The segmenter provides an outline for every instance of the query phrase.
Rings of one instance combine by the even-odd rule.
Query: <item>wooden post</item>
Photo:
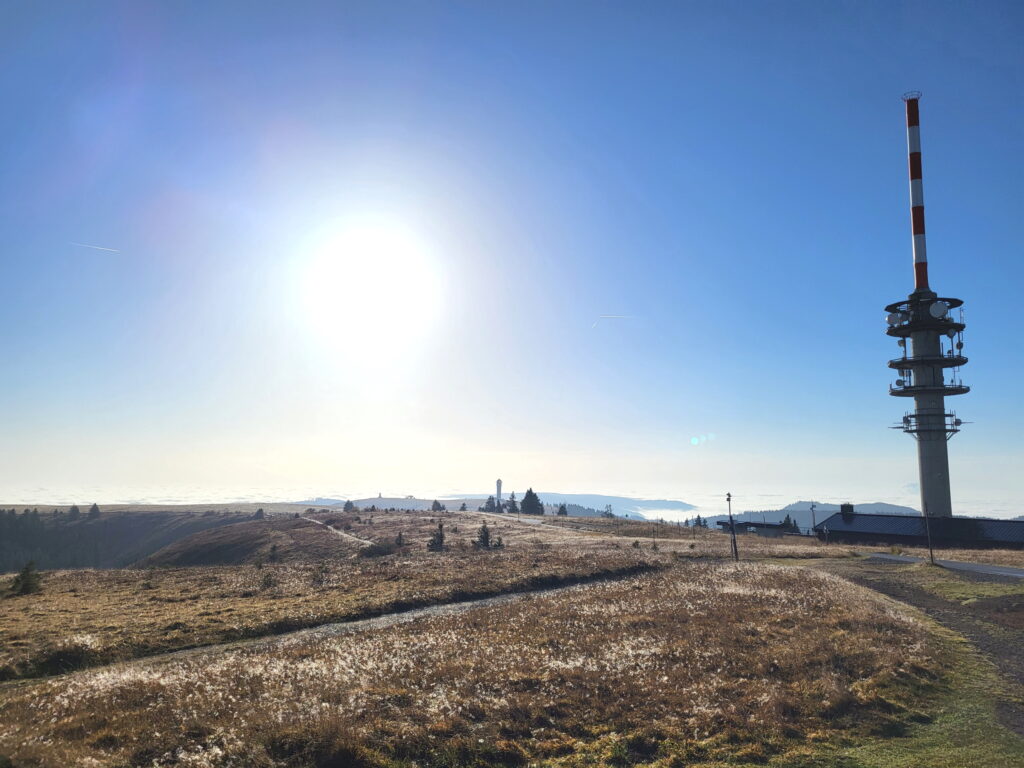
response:
[[[929,516],[927,514],[927,504],[924,508],[925,512],[924,516],[929,553],[930,564],[934,566],[935,562],[930,528]]]
[[[738,550],[736,538],[735,525],[731,510],[731,493],[727,493],[727,500],[731,534],[731,543],[734,560],[738,563]]]

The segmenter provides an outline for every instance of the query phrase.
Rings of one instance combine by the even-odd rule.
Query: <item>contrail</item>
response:
[[[71,245],[98,250],[118,253],[122,252],[118,249],[116,249],[93,245],[75,242],[70,242]]]
[[[633,316],[621,315],[610,315],[606,314],[604,315],[599,315],[597,319],[593,324],[592,328],[596,328],[601,319],[629,319]]]

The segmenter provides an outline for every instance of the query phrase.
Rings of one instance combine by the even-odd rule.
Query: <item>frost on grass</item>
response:
[[[0,679],[56,673],[191,646],[224,642],[482,595],[542,586],[542,581],[582,579],[603,573],[619,572],[644,564],[644,554],[588,542],[556,548],[541,548],[532,542],[519,542],[499,552],[478,553],[469,547],[438,554],[428,553],[422,544],[390,557],[320,562],[114,571],[61,571],[48,573],[42,593],[26,599],[0,600]]]
[[[297,637],[264,647],[82,673],[6,692],[0,751],[44,765],[72,765],[88,758],[103,764],[126,760],[139,764],[194,766],[327,764],[324,754],[348,754],[353,764],[457,754],[495,762],[568,759],[628,737],[663,753],[711,756],[744,749],[777,752],[837,728],[884,727],[906,704],[900,693],[902,683],[925,684],[932,662],[925,628],[885,600],[837,578],[801,569],[744,564],[719,566],[682,565],[664,573],[587,586],[341,637]]]

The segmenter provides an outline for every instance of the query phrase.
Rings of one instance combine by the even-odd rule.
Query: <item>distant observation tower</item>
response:
[[[890,387],[890,396],[914,398],[914,411],[906,413],[897,427],[917,439],[922,514],[933,517],[952,517],[947,442],[963,423],[954,412],[946,412],[944,397],[965,394],[970,390],[960,379],[959,368],[968,362],[962,352],[965,324],[962,310],[952,315],[963,303],[961,299],[940,297],[929,287],[926,250],[919,112],[920,92],[911,92],[904,95],[906,108],[915,289],[906,300],[887,305],[887,335],[897,338],[903,356],[889,361],[888,366],[898,372],[899,377]]]
[[[496,506],[500,512],[501,506],[501,500],[502,480],[497,478],[496,485]]]

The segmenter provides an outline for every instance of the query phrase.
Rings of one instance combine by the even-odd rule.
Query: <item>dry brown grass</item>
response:
[[[621,538],[630,543],[636,541],[644,548],[649,548],[654,544],[665,550],[704,557],[731,557],[730,535],[716,528],[702,529],[652,521],[597,518],[545,518],[545,527],[587,535],[598,535]],[[739,534],[737,538],[741,559],[751,559],[787,557],[801,558],[814,557],[843,557],[851,555],[851,547],[844,545],[828,545],[812,537],[792,536],[769,538],[751,534]]]
[[[361,543],[345,536],[327,535],[322,525],[305,518],[280,517],[280,518],[243,522],[197,533],[174,542],[138,563],[139,567],[155,566],[168,567],[330,560],[348,557],[358,550]]]
[[[692,531],[686,538],[633,539],[545,524],[529,524],[475,513],[359,512],[310,515],[364,541],[393,542],[400,532],[406,544],[395,556],[361,558],[359,544],[313,522],[287,519],[266,523],[244,523],[200,536],[201,541],[231,539],[241,562],[266,559],[270,541],[280,541],[279,554],[286,562],[254,565],[102,571],[60,571],[45,573],[41,595],[0,599],[0,679],[53,673],[194,646],[218,643],[449,601],[533,588],[627,570],[641,563],[663,565],[687,558],[726,558],[730,555],[728,535],[712,531]],[[850,551],[811,540],[786,541],[744,536],[739,544],[742,558],[843,556]],[[483,523],[507,546],[499,550],[481,553],[471,545]],[[448,552],[427,553],[426,541],[439,522],[445,524]],[[244,548],[234,540],[248,531],[257,532]],[[176,544],[173,557],[187,556]]]
[[[0,599],[0,678],[52,673],[198,645],[212,644],[449,601],[546,586],[607,573],[627,571],[644,562],[646,553],[615,547],[553,547],[545,543],[531,543],[525,538],[499,551],[480,552],[458,543],[446,553],[428,553],[422,543],[411,545],[399,554],[380,558],[355,557],[318,563],[302,562],[278,564],[138,570],[47,572],[41,594]],[[334,536],[324,529],[319,535],[326,540]]]
[[[753,564],[721,565],[694,562],[660,574],[589,586],[342,637],[289,639],[263,647],[237,648],[210,656],[137,663],[0,689],[0,750],[25,765],[298,766],[418,764],[625,764],[659,758],[671,766],[721,759],[760,762],[777,753],[845,733],[892,733],[915,717],[909,701],[931,688],[935,659],[926,628],[886,600],[835,577],[798,569]]]

